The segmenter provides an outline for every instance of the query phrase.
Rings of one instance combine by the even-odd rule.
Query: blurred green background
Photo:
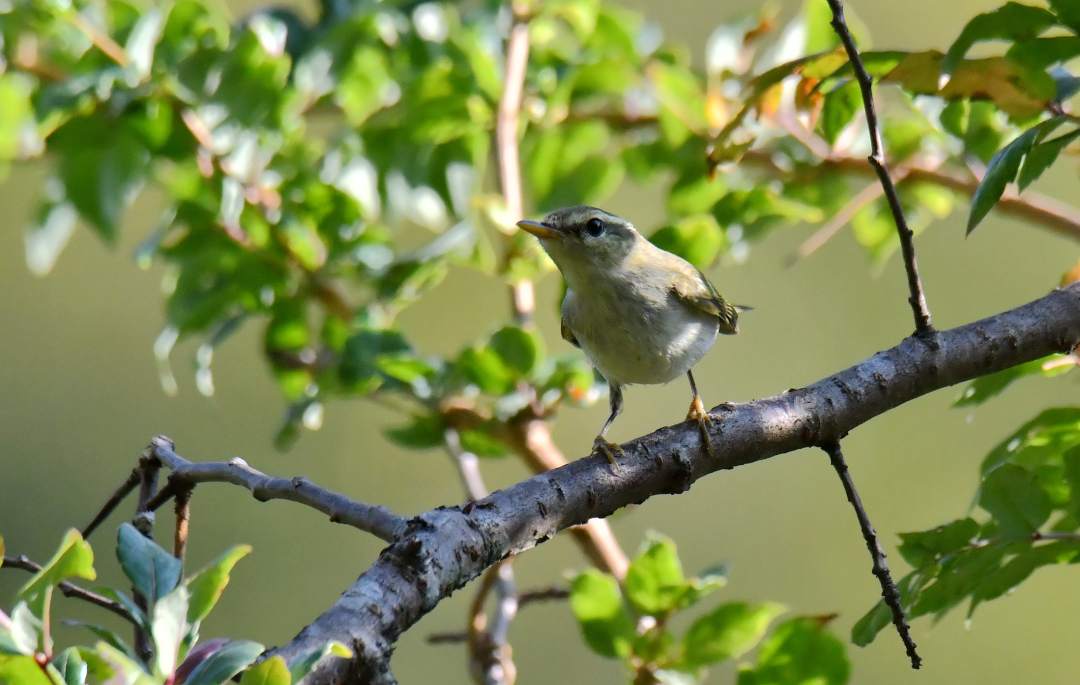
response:
[[[159,386],[150,346],[162,324],[160,271],[137,269],[131,251],[157,218],[155,198],[146,196],[128,213],[122,243],[110,250],[87,231],[78,232],[51,276],[34,279],[23,265],[22,231],[44,175],[42,168],[20,167],[0,187],[4,226],[0,234],[0,378],[1,530],[11,551],[45,559],[68,526],[81,526],[129,470],[143,445],[156,433],[167,433],[189,459],[216,459],[240,455],[266,472],[299,475],[406,514],[463,499],[455,472],[442,452],[408,453],[385,441],[380,431],[400,417],[371,403],[331,403],[321,432],[307,433],[289,453],[276,452],[270,441],[284,405],[261,358],[259,327],[249,326],[218,351],[214,363],[217,394],[205,399],[194,390],[192,344],[173,353],[182,391],[166,398]],[[684,496],[657,498],[611,519],[618,536],[631,553],[650,528],[672,535],[690,572],[724,561],[731,571],[726,598],[779,600],[796,613],[840,613],[834,625],[843,636],[877,597],[878,588],[853,516],[823,453],[804,451],[705,479]],[[709,274],[733,300],[754,305],[738,338],[721,340],[696,374],[708,403],[745,400],[804,385],[895,343],[912,328],[901,266],[895,259],[878,275],[847,233],[805,262],[786,268],[785,260],[807,231],[794,227],[773,232],[744,265],[719,267]],[[189,564],[196,568],[233,542],[251,542],[256,552],[239,566],[220,607],[202,631],[281,644],[331,602],[374,559],[382,543],[286,502],[260,504],[233,488],[206,486],[194,497]],[[923,528],[963,514],[974,492],[978,460],[1006,433],[1042,408],[1075,399],[1075,377],[1052,381],[1029,381],[972,414],[948,408],[956,391],[946,390],[885,415],[855,432],[845,444],[850,466],[888,551],[895,549],[896,532]],[[1012,597],[982,606],[969,626],[957,611],[937,625],[920,618],[912,629],[926,662],[923,673],[911,672],[895,635],[886,631],[868,649],[850,648],[854,683],[1074,683],[1080,655],[1059,652],[1080,629],[1080,598],[1075,567],[1055,566],[1039,572]],[[948,328],[1043,295],[1076,260],[1075,245],[1037,228],[995,217],[966,241],[960,212],[922,234],[916,245],[936,324]],[[533,605],[520,614],[511,633],[521,683],[626,681],[620,666],[588,653],[565,604]],[[506,295],[477,273],[460,270],[401,318],[402,329],[425,351],[448,352],[492,330],[506,315]],[[951,42],[967,17],[998,2],[910,0],[903,3],[851,2],[881,48],[940,48]],[[464,649],[424,644],[428,633],[463,629],[469,589],[441,605],[403,638],[392,665],[402,683],[468,683]],[[700,55],[712,25],[758,4],[747,0],[708,5],[671,0],[662,4],[631,3]],[[688,390],[680,381],[666,387],[632,388],[611,437],[622,441],[680,419]],[[570,541],[561,537],[520,558],[515,566],[521,588],[551,584],[585,563]],[[555,434],[568,455],[584,455],[607,408],[564,411]],[[606,207],[649,226],[661,217],[658,192],[624,188]],[[550,276],[539,287],[540,326],[551,348],[561,348],[555,314],[558,280]],[[1062,199],[1076,200],[1076,162],[1067,160],[1037,185]],[[523,465],[509,459],[483,463],[490,488],[504,486],[527,475]],[[111,522],[95,535],[99,574],[116,579]],[[25,578],[11,572],[0,576],[0,594],[8,598]],[[719,669],[708,682],[733,682],[731,670]],[[63,614],[83,616],[87,610],[63,601]],[[897,554],[890,555],[897,577],[906,569]],[[168,536],[172,525],[165,514],[158,531]],[[256,4],[232,2],[238,16]]]

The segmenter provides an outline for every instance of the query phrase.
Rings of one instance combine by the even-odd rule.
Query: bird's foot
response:
[[[687,419],[695,421],[698,425],[703,444],[707,455],[712,457],[714,454],[710,433],[710,429],[713,419],[706,410],[700,398],[696,396],[692,401],[688,410]]]
[[[601,436],[597,436],[594,441],[593,446],[594,451],[597,451],[603,455],[614,468],[618,469],[618,464],[617,459],[625,454],[622,449],[618,444],[608,441]]]

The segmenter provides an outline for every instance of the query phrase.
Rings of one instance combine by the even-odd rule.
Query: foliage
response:
[[[770,623],[786,609],[775,603],[726,602],[697,617],[680,637],[672,627],[672,622],[727,582],[723,569],[710,570],[698,577],[685,577],[674,542],[656,535],[647,540],[631,563],[622,586],[612,577],[592,569],[576,575],[571,588],[571,606],[587,645],[600,656],[621,659],[633,676],[633,681],[679,684],[699,682],[708,667],[729,660],[741,658],[758,646],[757,662],[739,662],[739,685],[813,682],[831,685],[847,683],[850,670],[843,644],[825,628],[831,617],[797,617],[778,624],[768,636]]]
[[[110,629],[94,624],[68,622],[98,638],[97,643],[57,649],[53,641],[51,599],[59,584],[73,579],[96,580],[93,551],[77,530],[68,531],[54,556],[19,590],[11,613],[0,612],[0,682],[15,685],[82,685],[86,683],[122,683],[130,685],[223,685],[246,669],[240,682],[258,685],[289,685],[300,680],[322,654],[321,649],[287,666],[279,656],[248,668],[263,651],[263,645],[249,641],[216,639],[199,643],[199,626],[216,604],[229,580],[229,573],[237,561],[251,551],[247,546],[234,547],[196,574],[182,578],[182,562],[138,531],[132,524],[125,523],[119,528],[116,552],[120,565],[144,606],[117,588],[100,588],[95,591],[123,607],[133,619],[137,630],[148,642],[149,652],[141,654]],[[342,645],[332,644],[325,648],[345,656],[350,653]]]

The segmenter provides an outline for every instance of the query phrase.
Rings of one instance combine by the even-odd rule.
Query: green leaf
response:
[[[294,217],[284,222],[280,229],[282,241],[289,252],[303,268],[309,271],[315,271],[322,267],[326,262],[328,255],[327,247],[323,242],[316,228],[310,221]]]
[[[1070,491],[1070,497],[1068,506],[1068,510],[1073,517],[1080,519],[1080,444],[1068,450],[1063,454],[1064,476]]]
[[[132,201],[148,170],[149,154],[138,136],[127,126],[120,122],[106,120],[102,115],[93,118],[76,121],[57,134],[60,138],[56,144],[63,152],[59,160],[59,175],[64,185],[66,197],[99,234],[110,243],[116,240],[122,213]]]
[[[933,563],[942,556],[964,548],[977,536],[980,527],[972,518],[964,518],[924,531],[899,534],[902,542],[898,550],[904,559],[916,569]]]
[[[1002,371],[977,378],[968,385],[954,402],[953,407],[972,406],[977,406],[998,395],[1014,382],[1024,377],[1032,375],[1041,375],[1049,377],[1068,371],[1068,367],[1048,370],[1043,368],[1046,363],[1060,357],[1056,355],[1051,355],[1009,368]]]
[[[854,644],[861,647],[870,644],[881,630],[890,625],[892,621],[892,615],[890,610],[883,600],[878,600],[871,609],[854,624],[851,631],[851,639]],[[910,620],[910,607],[912,598],[917,591],[924,587],[928,580],[922,573],[912,572],[903,577],[896,585],[901,597],[901,603]]]
[[[1001,465],[1011,462],[1031,467],[1037,467],[1050,460],[1056,459],[1067,449],[1080,442],[1080,407],[1061,407],[1046,409],[1025,423],[994,447],[984,458],[980,468],[980,474],[984,477]]]
[[[289,668],[293,682],[298,683],[324,658],[331,655],[341,658],[351,658],[352,652],[347,646],[335,641],[331,641],[324,645],[299,656],[289,664]]]
[[[43,621],[37,617],[25,601],[19,601],[12,611],[11,618],[10,637],[11,645],[18,654],[33,655],[38,649],[42,640]]]
[[[507,326],[494,333],[489,342],[490,347],[498,356],[507,368],[512,370],[522,377],[526,377],[533,373],[543,357],[542,341],[536,333],[516,326]]]
[[[1025,157],[1017,178],[1017,185],[1021,192],[1044,173],[1054,162],[1063,149],[1080,135],[1080,127],[1072,131],[1047,141],[1039,143],[1033,146]]]
[[[208,565],[185,581],[191,597],[188,606],[187,620],[193,624],[202,621],[210,612],[219,600],[230,579],[230,573],[237,562],[253,550],[249,545],[238,545],[229,549]]]
[[[51,665],[62,675],[64,685],[84,685],[89,674],[89,668],[76,647],[70,647],[54,657]]]
[[[154,643],[154,662],[158,674],[164,676],[172,674],[178,662],[179,650],[188,630],[187,615],[189,608],[189,593],[185,586],[181,585],[154,603],[151,625],[151,632]]]
[[[77,530],[71,529],[65,535],[59,547],[50,560],[18,591],[17,598],[26,600],[33,606],[42,601],[43,593],[63,581],[72,578],[93,580],[97,577],[93,565],[94,558],[92,549]]]
[[[685,651],[684,660],[689,668],[694,669],[724,660],[741,656],[754,647],[766,633],[770,622],[784,610],[784,606],[773,603],[755,603],[733,602],[722,605],[696,620],[691,626],[684,640]]]
[[[680,256],[700,269],[706,269],[714,264],[721,251],[727,247],[726,237],[715,217],[710,214],[702,214],[686,217],[673,224],[661,228],[649,238],[656,246]]]
[[[56,685],[38,665],[34,658],[30,656],[6,656],[0,655],[0,682],[9,685]]]
[[[0,163],[16,158],[21,154],[27,134],[32,134],[32,141],[37,139],[32,98],[34,91],[31,79],[26,75],[11,71],[0,73]],[[0,166],[0,178],[5,174],[4,168]]]
[[[762,644],[755,665],[740,667],[737,685],[843,685],[849,681],[851,668],[843,643],[826,628],[826,620],[815,617],[797,617],[781,623]]]
[[[411,449],[425,449],[443,446],[446,427],[441,417],[435,414],[414,416],[409,423],[399,427],[383,430],[386,437],[396,444]]]
[[[246,671],[240,681],[240,685],[291,685],[292,677],[285,661],[281,656],[276,655],[257,664]]]
[[[455,362],[455,368],[469,381],[479,387],[481,391],[493,395],[502,395],[513,389],[514,375],[495,351],[488,347],[478,348],[474,347],[465,349]]]
[[[1013,44],[1006,53],[1007,58],[1034,69],[1044,69],[1053,64],[1067,61],[1080,53],[1080,38],[1073,36],[1051,36],[1019,41]]]
[[[381,383],[381,376],[378,366],[378,359],[385,355],[393,355],[411,352],[411,346],[398,331],[366,328],[349,337],[344,348],[339,373],[342,381],[347,385],[352,386],[361,392],[373,389]]]
[[[965,26],[960,35],[950,47],[941,66],[945,73],[951,73],[973,45],[978,42],[994,39],[1004,39],[1015,40],[1032,38],[1056,23],[1056,18],[1052,13],[1042,8],[1007,1],[1005,5],[995,10],[975,16]]]
[[[1007,186],[1016,176],[1023,158],[1035,142],[1061,123],[1061,119],[1056,118],[1041,123],[1027,130],[995,154],[989,163],[986,172],[973,197],[966,233],[970,234],[995,205]]]
[[[820,120],[820,125],[823,136],[830,145],[834,145],[840,134],[851,122],[862,105],[861,94],[857,81],[852,79],[835,88],[826,94]]]
[[[570,599],[571,609],[578,621],[587,644],[596,653],[609,658],[627,656],[635,638],[634,623],[622,600],[618,585],[615,579],[596,570],[590,569],[579,574],[572,582]]]
[[[265,648],[260,644],[248,641],[236,640],[228,643],[220,649],[216,651],[195,667],[185,681],[185,685],[221,685],[251,664],[262,652]]]
[[[71,627],[84,628],[101,640],[118,650],[127,654],[133,658],[135,657],[134,651],[114,632],[98,625],[75,620],[65,620],[64,624]]]
[[[459,431],[462,448],[484,458],[500,458],[506,456],[508,449],[506,444],[490,431],[482,429],[467,429]]]
[[[624,583],[624,588],[627,598],[640,613],[656,616],[662,616],[677,608],[685,589],[686,583],[681,564],[678,558],[674,542],[666,538],[650,540],[629,565]]]
[[[988,474],[980,486],[979,506],[991,514],[997,522],[1004,534],[1019,537],[1028,536],[1046,522],[1052,510],[1052,504],[1033,474],[1021,467],[1011,464],[1004,464]]]
[[[1049,4],[1062,23],[1068,26],[1076,33],[1080,34],[1080,8],[1074,0],[1049,0]]]
[[[130,523],[124,523],[119,527],[116,553],[122,569],[138,591],[151,602],[155,602],[171,592],[179,583],[181,575],[181,562],[150,539],[144,536]]]

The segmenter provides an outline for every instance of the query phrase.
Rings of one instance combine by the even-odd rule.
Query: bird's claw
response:
[[[602,454],[614,468],[618,468],[617,458],[624,456],[624,452],[620,445],[611,442],[598,435],[593,444],[594,450]]]
[[[695,397],[691,403],[687,415],[687,420],[693,420],[698,424],[699,430],[706,453],[711,458],[714,454],[710,433],[710,430],[713,419],[704,407],[703,403],[699,397]]]

